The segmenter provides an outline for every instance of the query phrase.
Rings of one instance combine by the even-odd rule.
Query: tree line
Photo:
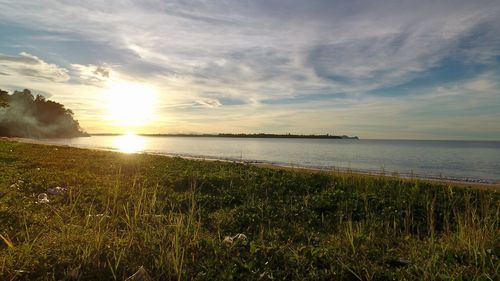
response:
[[[7,91],[0,89],[0,136],[13,137],[42,138],[55,138],[83,136],[87,135],[80,127],[78,121],[74,119],[74,115],[72,111],[66,108],[61,104],[47,99],[41,95],[34,96],[28,88],[21,91],[15,91],[11,94]]]

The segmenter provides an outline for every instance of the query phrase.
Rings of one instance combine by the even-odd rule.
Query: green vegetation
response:
[[[21,143],[2,140],[0,147],[0,280],[122,280],[143,265],[155,280],[466,280],[499,280],[500,261],[499,194],[497,190],[484,190],[379,176],[365,176],[347,173],[326,173],[266,168],[242,164],[200,161],[149,155],[135,155]],[[60,195],[48,195],[49,203],[37,203],[37,195],[57,186],[67,189]],[[224,237],[244,233],[248,239],[225,243]]]
[[[15,137],[43,138],[70,137],[82,136],[87,135],[80,129],[79,124],[73,117],[73,113],[70,109],[66,109],[63,105],[53,101],[47,100],[42,95],[33,96],[30,90],[16,91],[10,96],[7,91],[0,90],[0,136]]]

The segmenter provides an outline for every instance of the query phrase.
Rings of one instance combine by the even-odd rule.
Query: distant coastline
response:
[[[234,138],[279,138],[302,139],[360,139],[356,136],[350,136],[344,135],[340,136],[327,134],[323,135],[317,135],[313,134],[309,135],[287,134],[267,134],[263,133],[253,134],[231,134],[222,133],[218,134],[137,134],[141,136],[158,137],[211,137]],[[93,136],[118,136],[123,134],[105,133],[97,133],[89,135]]]

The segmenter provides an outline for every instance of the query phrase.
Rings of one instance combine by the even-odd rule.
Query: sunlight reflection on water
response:
[[[114,147],[118,149],[120,151],[126,153],[134,153],[138,152],[143,151],[143,150],[145,146],[145,140],[143,137],[135,135],[136,134],[126,134],[128,135],[124,135],[116,137],[114,143]]]

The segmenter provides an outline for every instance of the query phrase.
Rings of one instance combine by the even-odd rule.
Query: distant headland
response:
[[[354,136],[340,135],[342,136],[326,134],[322,135],[311,134],[307,135],[295,134],[269,134],[265,133],[247,134],[242,134],[221,133],[217,134],[137,134],[141,136],[162,137],[212,137],[235,138],[282,138],[305,139],[360,139],[356,136]],[[94,136],[116,136],[122,134],[104,133],[98,133],[90,135]]]

